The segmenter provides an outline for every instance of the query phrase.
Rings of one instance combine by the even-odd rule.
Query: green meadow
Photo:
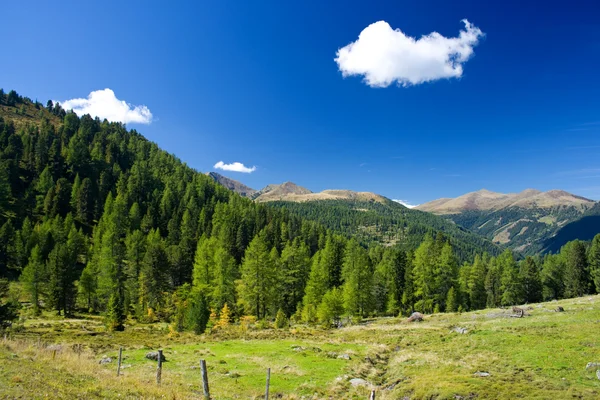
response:
[[[0,348],[0,398],[159,398],[178,399],[203,398],[199,360],[207,361],[211,397],[215,399],[264,398],[266,369],[271,368],[270,398],[299,399],[366,399],[373,389],[378,399],[499,399],[516,398],[539,399],[600,398],[600,383],[594,367],[586,371],[587,362],[600,362],[600,295],[527,306],[529,316],[515,319],[509,309],[489,309],[467,313],[426,315],[424,322],[410,323],[401,318],[381,318],[334,330],[326,330],[300,325],[285,329],[232,326],[199,336],[171,333],[166,324],[132,324],[123,332],[107,332],[100,317],[62,319],[48,314],[21,322],[2,340]],[[167,361],[163,365],[161,386],[156,383],[156,362],[144,358],[147,352],[163,349]],[[116,375],[118,348],[124,348],[121,377]],[[113,362],[98,364],[103,357],[111,357]],[[555,311],[559,305],[565,308],[564,312]]]

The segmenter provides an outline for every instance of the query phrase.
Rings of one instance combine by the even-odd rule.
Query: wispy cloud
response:
[[[464,18],[465,30],[461,30],[458,37],[448,38],[436,32],[425,35],[418,39],[408,36],[399,29],[393,29],[386,21],[378,21],[365,28],[360,34],[357,40],[341,48],[337,52],[335,60],[344,77],[362,75],[366,84],[371,87],[386,87],[396,82],[400,86],[416,85],[441,79],[458,78],[463,75],[463,65],[474,53],[473,49],[484,35],[482,31]]]
[[[243,164],[239,162],[234,162],[230,164],[226,164],[222,161],[218,161],[214,166],[215,169],[219,169],[227,171],[247,173],[251,173],[255,171],[256,167],[255,166],[249,167],[247,167]]]
[[[87,98],[76,98],[59,102],[65,110],[72,110],[79,116],[86,114],[113,122],[130,123],[149,124],[152,122],[153,116],[149,108],[144,105],[132,105],[123,100],[119,100],[111,89],[107,88],[103,90],[92,91]]]
[[[408,208],[413,208],[418,206],[419,205],[414,205],[404,200],[397,199],[393,199],[393,201],[403,205]]]

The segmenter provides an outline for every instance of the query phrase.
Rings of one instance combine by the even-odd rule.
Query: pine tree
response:
[[[140,292],[140,283],[139,279],[145,252],[146,239],[140,230],[135,230],[126,236],[125,242],[126,250],[125,285],[125,296],[124,303],[126,311],[133,312],[134,315],[141,316],[145,310],[140,309],[138,303]]]
[[[218,248],[215,253],[214,258],[214,280],[211,285],[210,297],[211,299],[211,308],[220,309],[229,304],[236,305],[235,281],[237,273],[236,272],[237,267],[235,263],[235,259],[223,248]]]
[[[524,301],[528,303],[536,303],[542,301],[542,285],[539,272],[538,267],[535,261],[532,257],[528,257],[521,263],[520,274],[520,278],[523,287]]]
[[[0,277],[9,275],[9,270],[15,269],[17,262],[17,254],[15,244],[15,232],[11,220],[9,220],[4,223],[0,229]]]
[[[332,324],[337,325],[339,322],[341,317],[344,313],[344,296],[341,289],[334,288],[325,293],[317,311],[319,322],[324,325],[330,327]]]
[[[32,250],[27,266],[24,269],[20,279],[29,295],[33,307],[34,315],[40,315],[40,299],[43,286],[47,279],[44,262],[43,261],[39,247],[36,245]]]
[[[308,247],[297,238],[292,242],[288,242],[282,252],[280,259],[280,273],[278,277],[280,286],[279,289],[282,295],[281,306],[287,317],[295,313],[297,305],[301,302],[304,295],[304,291],[308,278],[310,270],[310,257]]]
[[[190,294],[188,311],[186,316],[187,326],[197,334],[201,334],[205,332],[210,316],[210,310],[208,306],[208,303],[202,292],[198,290],[195,290]]]
[[[589,279],[589,272],[587,262],[586,251],[584,243],[578,240],[576,240],[566,244],[561,250],[561,256],[564,258],[565,266],[564,280],[565,284],[565,297],[578,297],[588,293]]]
[[[359,245],[355,239],[351,239],[346,246],[342,275],[344,282],[343,288],[344,298],[344,305],[347,312],[352,315],[363,316],[367,314],[371,311],[373,302],[371,296],[373,280],[373,273],[367,253],[365,249]]]
[[[288,318],[286,316],[285,312],[280,308],[277,312],[275,320],[275,328],[280,329],[282,329],[288,326],[289,322]]]
[[[446,312],[454,312],[458,311],[458,301],[456,293],[454,286],[452,286],[448,291],[446,299]]]
[[[438,261],[434,270],[435,275],[434,275],[436,291],[436,297],[435,304],[439,306],[441,310],[446,310],[446,301],[449,291],[456,283],[458,276],[458,264],[451,245],[447,242],[443,245]]]
[[[564,258],[559,254],[554,255],[547,255],[544,260],[542,268],[541,277],[543,288],[543,298],[547,301],[549,300],[560,299],[564,297],[565,284],[564,283],[564,273],[565,269],[564,262]]]
[[[498,262],[495,258],[490,259],[490,264],[485,280],[485,288],[487,295],[487,301],[486,303],[487,307],[497,307],[501,305],[502,301],[502,264]]]
[[[275,271],[272,258],[269,253],[264,233],[259,233],[251,242],[246,250],[241,268],[241,278],[238,282],[238,294],[241,302],[247,313],[254,315],[259,319],[264,318],[272,305],[272,300],[275,293]]]
[[[107,328],[111,331],[122,331],[125,329],[124,324],[125,320],[125,316],[123,302],[123,296],[118,293],[113,293],[110,297],[107,308],[106,321]]]
[[[324,294],[328,291],[327,284],[327,271],[321,257],[322,251],[318,251],[312,258],[311,269],[305,291],[305,295],[303,299],[303,320],[306,322],[314,322],[314,318],[316,317],[316,308],[320,303]]]
[[[149,233],[147,239],[146,250],[141,267],[140,276],[140,303],[143,309],[150,308],[157,310],[163,303],[163,291],[168,290],[169,286],[167,271],[169,267],[168,259],[163,240],[161,239],[159,230],[154,230]]]
[[[487,296],[485,288],[485,278],[487,274],[487,267],[485,262],[479,255],[475,255],[474,263],[471,269],[468,286],[469,292],[469,301],[472,310],[483,309],[486,305]]]
[[[94,208],[94,204],[93,189],[91,180],[87,177],[83,179],[83,180],[77,192],[75,202],[75,206],[76,214],[78,219],[85,224],[88,224],[92,222]]]
[[[437,290],[434,269],[437,262],[437,253],[435,243],[433,237],[428,234],[415,252],[413,264],[414,290],[414,294],[416,302],[416,308],[427,313],[432,313],[434,306],[434,297]]]
[[[600,293],[600,234],[598,234],[593,238],[589,253],[589,258],[590,274],[595,286],[596,293]]]
[[[63,315],[68,316],[74,304],[76,290],[74,284],[76,279],[75,266],[70,255],[67,245],[58,243],[51,252],[48,258],[48,263],[47,267],[49,275],[48,290],[48,297],[49,303],[58,313],[63,312]]]
[[[514,257],[511,251],[507,249],[497,258],[497,262],[502,263],[502,267],[503,273],[501,281],[502,283],[502,305],[515,305],[523,302],[523,292],[522,285],[519,273],[519,269],[514,259]]]

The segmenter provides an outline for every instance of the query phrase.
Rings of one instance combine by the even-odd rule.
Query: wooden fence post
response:
[[[200,364],[201,370],[203,389],[204,399],[206,400],[210,400],[210,396],[208,379],[208,375],[207,368],[205,360],[200,360]]]
[[[119,352],[118,364],[117,371],[117,376],[121,375],[120,374],[121,365],[122,361],[122,355],[123,349],[124,348],[120,347]]]
[[[267,371],[266,385],[265,400],[268,400],[269,396],[270,377],[270,368],[268,368]]]
[[[162,367],[162,363],[163,357],[162,350],[158,350],[158,363],[156,377],[157,384],[160,385],[161,383]]]
[[[369,400],[375,400],[375,390],[372,390],[370,395]]]

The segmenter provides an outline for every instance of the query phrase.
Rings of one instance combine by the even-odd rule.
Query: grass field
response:
[[[600,384],[595,369],[585,370],[587,362],[600,362],[600,295],[534,305],[525,318],[511,318],[509,310],[491,309],[468,313],[428,315],[422,323],[407,323],[404,319],[390,318],[367,321],[363,324],[330,331],[301,326],[286,330],[252,330],[243,333],[238,326],[231,326],[227,332],[197,336],[191,334],[169,335],[166,324],[132,325],[124,332],[110,333],[105,331],[100,318],[60,319],[49,316],[26,320],[21,328],[0,343],[0,398],[163,398],[174,399],[201,398],[200,358],[207,362],[213,399],[261,398],[264,392],[266,368],[271,368],[271,398],[302,399],[345,398],[367,399],[371,389],[376,389],[377,399],[593,399],[600,398]],[[156,363],[145,358],[145,353],[162,347],[167,361],[163,365],[162,386],[157,386],[155,380]],[[122,376],[116,377],[116,359],[120,345],[124,348]],[[102,365],[97,362],[104,356],[112,357],[114,362]],[[363,379],[363,385],[352,386],[351,378]],[[554,312],[558,305],[564,306],[565,312]],[[466,328],[466,333],[455,332],[455,327]],[[477,376],[478,372],[489,373],[484,377]]]

